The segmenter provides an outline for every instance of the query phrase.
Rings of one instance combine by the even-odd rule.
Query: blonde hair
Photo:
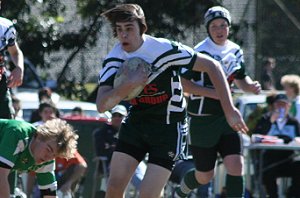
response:
[[[75,132],[73,128],[65,121],[60,119],[52,119],[37,127],[37,134],[41,139],[42,140],[46,141],[47,140],[55,140],[57,143],[57,157],[60,157],[68,159],[74,157],[74,154],[77,149],[77,142],[78,136]]]
[[[284,86],[288,86],[292,88],[293,88],[295,94],[298,95],[299,95],[300,91],[300,77],[298,75],[292,74],[288,74],[290,75],[284,75],[281,79],[281,85]]]

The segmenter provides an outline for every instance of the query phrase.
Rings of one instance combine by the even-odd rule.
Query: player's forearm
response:
[[[0,197],[3,198],[1,197],[5,198],[9,198],[10,196],[10,188],[8,180],[5,178],[1,178],[0,181],[0,187],[1,185],[0,190]]]
[[[251,92],[250,88],[249,87],[250,84],[254,82],[251,80],[250,82],[249,79],[248,80],[246,76],[245,79],[237,80],[237,79],[234,81],[238,88],[246,92]]]
[[[101,86],[99,87],[96,101],[97,108],[100,113],[104,113],[106,111],[110,110],[116,105],[120,103],[128,94],[132,87],[128,86],[125,83],[124,87],[123,85],[116,88],[113,88],[109,86]]]
[[[254,81],[248,76],[247,75],[244,79],[238,80],[237,79],[234,81],[235,83],[238,87],[240,89],[246,92],[249,92],[255,94],[259,94],[261,90],[261,86],[259,82],[258,81]]]
[[[181,78],[182,83],[184,92],[190,93],[196,95],[203,96],[215,99],[219,99],[219,98],[215,89],[212,89],[206,88],[191,81],[183,78]]]
[[[23,53],[20,49],[17,43],[15,46],[9,48],[8,50],[10,54],[12,61],[16,67],[20,68],[23,72],[24,70],[24,57]]]
[[[225,113],[228,112],[233,111],[234,106],[232,98],[230,89],[226,78],[221,66],[218,62],[214,61],[212,62],[211,62],[207,72],[215,88],[217,95],[220,99],[220,102]]]

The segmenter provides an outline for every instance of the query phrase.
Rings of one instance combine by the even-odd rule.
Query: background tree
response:
[[[119,3],[139,3],[144,9],[149,27],[148,33],[156,36],[160,36],[176,40],[183,40],[190,37],[194,29],[199,28],[203,21],[203,15],[208,8],[214,5],[223,5],[223,0],[172,0],[172,4],[169,0],[133,0],[129,1],[123,0],[26,0],[2,0],[2,6],[1,15],[10,19],[15,19],[17,30],[19,34],[19,43],[26,57],[38,67],[46,69],[53,67],[53,63],[45,60],[48,55],[58,51],[68,52],[60,67],[60,71],[57,76],[58,88],[63,91],[63,84],[69,83],[71,87],[75,87],[72,83],[77,80],[82,84],[86,83],[85,79],[71,78],[66,78],[67,74],[73,59],[87,52],[98,43],[95,42],[104,34],[101,30],[104,20],[99,14]],[[257,22],[255,28],[257,32],[257,49],[256,53],[257,61],[257,65],[256,69],[259,73],[262,60],[269,56],[275,57],[277,61],[277,66],[275,70],[275,74],[278,83],[279,77],[291,71],[298,74],[300,73],[299,61],[300,47],[299,30],[291,21],[283,10],[277,4],[282,0],[267,0],[263,1],[257,1]],[[76,20],[81,24],[70,29],[64,27],[68,22],[66,19],[67,14],[66,4],[73,4],[76,9],[72,11],[78,14]],[[283,1],[290,13],[299,18],[300,5],[297,0]],[[241,24],[233,24],[232,31],[232,39],[242,45],[243,40],[238,39],[237,33]],[[200,40],[197,38],[196,43]]]
[[[202,17],[207,8],[219,2],[218,1],[194,0],[177,0],[173,2],[157,0],[134,1],[114,0],[110,1],[104,0],[76,0],[72,1],[77,4],[77,12],[84,25],[78,27],[74,30],[67,30],[62,28],[65,22],[66,8],[65,4],[71,1],[50,0],[2,0],[2,15],[10,19],[14,19],[19,36],[20,42],[20,46],[26,57],[38,67],[48,69],[52,64],[45,61],[45,55],[62,49],[67,50],[72,52],[66,60],[57,80],[59,86],[66,81],[65,74],[73,58],[77,56],[80,51],[86,50],[95,44],[100,35],[100,31],[104,17],[100,17],[100,13],[114,6],[119,3],[139,3],[143,8],[147,8],[145,12],[149,26],[149,33],[157,36],[161,36],[176,39],[179,37],[186,38],[189,34],[188,29],[202,21]]]
[[[298,23],[300,22],[300,14],[299,16],[300,7],[299,0],[280,1],[276,0],[265,0],[263,1],[258,1],[257,9],[257,24],[256,28],[257,32],[257,62],[258,62],[256,70],[260,73],[263,60],[269,57],[274,57],[276,60],[276,67],[274,71],[274,75],[276,79],[276,84],[278,89],[282,89],[280,85],[280,77],[286,74],[292,73],[300,75],[300,47],[300,31],[299,26],[297,27],[288,16],[289,14],[293,16]],[[286,9],[286,10],[281,9],[278,3],[282,3]]]

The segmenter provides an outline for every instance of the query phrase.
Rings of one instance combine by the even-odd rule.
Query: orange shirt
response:
[[[58,157],[55,159],[56,163],[56,168],[55,172],[58,172],[63,171],[69,167],[69,166],[79,164],[85,164],[86,166],[86,161],[84,159],[79,153],[80,152],[76,151],[73,158],[72,158],[68,160],[64,158],[60,158]]]

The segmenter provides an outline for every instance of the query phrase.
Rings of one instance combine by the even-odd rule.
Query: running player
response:
[[[184,91],[191,93],[188,103],[188,113],[190,117],[191,148],[196,168],[187,173],[181,183],[181,187],[177,189],[177,194],[181,197],[185,197],[195,188],[208,183],[214,177],[214,170],[218,154],[220,154],[227,171],[226,183],[227,197],[243,197],[244,189],[243,166],[244,168],[242,149],[241,134],[235,132],[225,118],[223,109],[221,107],[220,98],[215,91],[216,87],[212,84],[211,77],[205,72],[199,72],[184,70],[182,75],[183,77],[182,82],[184,86]],[[229,30],[231,23],[231,18],[228,10],[220,6],[216,6],[209,9],[204,16],[208,35],[206,39],[195,46],[195,50],[201,53],[206,54],[220,62],[227,78],[228,84],[232,85],[233,82],[241,89],[248,92],[259,94],[261,89],[260,85],[257,81],[253,81],[245,72],[243,53],[242,48],[228,39]]]
[[[140,188],[140,197],[159,197],[159,196],[171,173],[175,160],[185,157],[186,136],[188,131],[186,117],[186,102],[184,98],[179,72],[181,68],[198,71],[204,71],[209,75],[216,88],[217,95],[222,97],[221,103],[229,123],[236,130],[248,131],[240,114],[233,104],[226,78],[219,63],[206,55],[195,53],[193,49],[179,43],[160,38],[156,38],[146,34],[147,26],[143,11],[138,4],[121,4],[103,13],[112,25],[113,32],[119,41],[105,58],[102,69],[99,74],[99,87],[96,102],[99,112],[104,112],[112,108],[128,95],[133,88],[141,84],[146,83],[144,90],[135,98],[129,101],[132,106],[120,129],[118,142],[111,161],[111,167],[106,197],[122,197],[129,181],[140,161],[144,159],[145,155],[149,153],[147,170]],[[127,81],[115,88],[113,83],[116,72],[125,60],[133,57],[140,57],[152,65],[152,71],[149,75],[142,73],[142,68],[135,71],[126,71]]]

